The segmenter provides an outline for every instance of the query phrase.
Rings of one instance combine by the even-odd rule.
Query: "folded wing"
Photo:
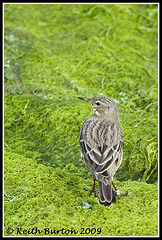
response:
[[[96,144],[93,142],[88,141],[88,139],[84,139],[84,135],[80,140],[80,144],[82,145],[82,156],[84,157],[84,161],[87,162],[88,162],[88,166],[92,167],[95,171],[96,174],[100,174],[103,173],[111,167],[113,163],[117,160],[120,153],[121,153],[122,145],[123,145],[122,134],[121,129],[118,130],[120,131],[116,134],[119,135],[118,139],[115,138],[115,141],[113,141],[113,137],[111,142],[106,139],[101,139],[102,145]],[[107,131],[110,131],[108,130],[112,127],[108,126]],[[108,132],[106,133],[109,134]]]

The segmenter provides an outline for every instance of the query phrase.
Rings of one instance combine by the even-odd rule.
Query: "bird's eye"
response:
[[[100,102],[96,102],[97,107],[98,106],[102,104]]]

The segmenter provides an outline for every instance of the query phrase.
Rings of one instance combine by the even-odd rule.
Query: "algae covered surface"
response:
[[[4,236],[158,236],[158,231],[158,4],[4,4]],[[92,110],[89,105],[77,99],[77,97],[107,96],[116,100],[118,104],[120,121],[124,136],[123,159],[121,166],[115,175],[115,182],[121,193],[127,191],[130,198],[120,199],[109,208],[99,205],[97,199],[83,188],[91,188],[92,182],[91,174],[81,162],[79,142],[79,131],[84,119],[92,114]]]

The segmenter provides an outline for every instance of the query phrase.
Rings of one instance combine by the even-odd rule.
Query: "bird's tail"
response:
[[[116,203],[116,195],[117,195],[115,191],[112,188],[112,183],[111,183],[107,185],[100,181],[99,182],[99,202],[101,205],[110,206],[111,204],[111,202]]]

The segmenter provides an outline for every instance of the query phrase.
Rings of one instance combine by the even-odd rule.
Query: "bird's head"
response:
[[[117,105],[113,99],[106,97],[101,96],[97,97],[89,98],[77,97],[80,99],[86,102],[87,102],[92,105],[93,109],[95,115],[105,118],[105,117],[111,119],[111,118],[115,121],[119,121],[118,116],[118,109]]]

